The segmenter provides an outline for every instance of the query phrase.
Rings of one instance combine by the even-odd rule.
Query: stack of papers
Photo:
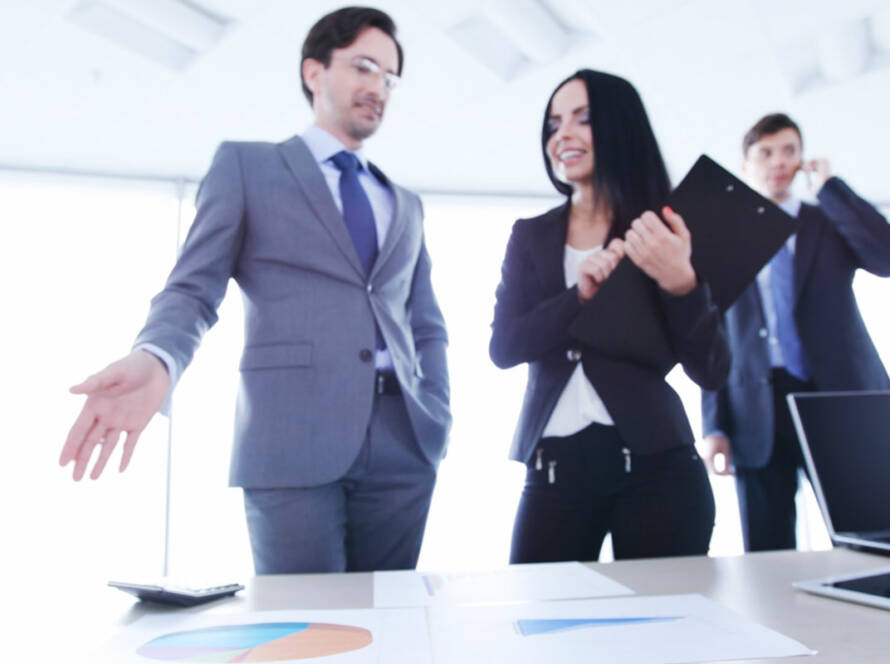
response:
[[[630,589],[579,563],[514,565],[498,570],[456,573],[392,572],[374,573],[374,609],[265,611],[237,613],[175,613],[142,617],[125,629],[92,661],[147,664],[152,661],[183,662],[300,662],[320,660],[330,664],[489,664],[500,662],[519,664],[608,662],[612,664],[665,664],[776,657],[812,654],[805,646],[741,616],[699,595],[635,597]]]

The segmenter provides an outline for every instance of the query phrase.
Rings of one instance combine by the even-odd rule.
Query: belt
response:
[[[382,395],[400,395],[402,392],[400,384],[394,371],[390,370],[377,370],[375,373],[375,394]]]

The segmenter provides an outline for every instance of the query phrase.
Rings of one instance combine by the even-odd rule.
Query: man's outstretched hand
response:
[[[60,457],[60,466],[75,461],[73,479],[78,482],[84,475],[95,447],[100,446],[100,453],[90,475],[93,480],[100,476],[121,435],[126,434],[119,471],[124,471],[128,465],[138,438],[165,400],[170,387],[170,379],[164,363],[154,355],[144,350],[137,350],[71,388],[71,393],[87,395],[87,399],[68,435]]]

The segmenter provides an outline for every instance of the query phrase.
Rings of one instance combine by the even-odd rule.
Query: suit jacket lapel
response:
[[[315,215],[322,225],[327,229],[335,243],[364,283],[365,274],[356,252],[355,247],[343,220],[342,216],[335,203],[323,174],[311,153],[299,137],[294,137],[278,146],[285,161],[296,180]]]
[[[565,204],[550,211],[536,223],[533,235],[534,245],[528,248],[541,286],[546,295],[555,295],[566,289],[564,266],[565,245],[567,234],[569,203]]]
[[[794,256],[794,302],[797,303],[804,283],[813,264],[817,248],[824,231],[824,225],[813,206],[802,204],[798,217],[801,221],[800,229],[797,233]]]
[[[753,316],[757,316],[758,328],[765,328],[767,325],[767,319],[762,296],[759,284],[756,279],[743,292],[738,301],[731,306],[733,308],[739,307],[738,311],[744,311],[743,317]]]
[[[393,195],[393,217],[371,273],[372,278],[379,271],[389,258],[402,235],[404,227],[407,222],[408,201],[406,192],[400,187],[393,184],[380,169],[368,161],[369,171],[389,188]]]

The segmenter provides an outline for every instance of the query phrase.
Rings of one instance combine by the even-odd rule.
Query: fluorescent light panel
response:
[[[199,52],[207,51],[221,38],[227,27],[226,21],[209,13],[198,7],[182,0],[105,0],[105,1],[144,24]]]
[[[543,4],[544,0],[486,0],[473,15],[445,31],[477,59],[505,80],[510,80],[533,64],[545,64],[555,61],[566,54],[573,44],[576,31],[563,25],[562,18],[557,18],[551,8]],[[568,9],[564,7],[563,16],[568,15]],[[578,12],[574,5],[570,8]]]
[[[870,19],[871,37],[876,49],[885,53],[890,53],[890,7],[889,7],[875,13]]]
[[[829,81],[838,82],[853,78],[865,71],[871,57],[871,45],[869,39],[868,25],[865,20],[843,23],[817,38],[815,44],[819,57],[821,68],[826,77]]]
[[[186,68],[198,54],[207,50],[221,38],[228,25],[225,20],[211,15],[188,3],[175,0],[80,0],[68,14],[70,20],[91,32],[174,70],[180,71]]]
[[[567,52],[570,42],[571,36],[555,19],[553,15],[536,0],[490,0],[483,6],[485,13],[530,60],[538,64],[545,64],[556,60]]]
[[[590,0],[540,0],[541,5],[550,12],[561,26],[574,33],[580,33],[590,35],[596,35],[602,32],[601,23],[593,6],[595,4]]]
[[[474,15],[448,29],[447,33],[472,55],[504,80],[510,80],[529,65],[530,61],[520,49],[506,36],[502,30],[486,17],[479,15]]]
[[[829,85],[846,82],[875,69],[890,65],[890,51],[884,50],[883,41],[890,36],[890,10],[884,18],[880,13],[870,17],[836,23],[828,30],[804,40],[776,44],[777,59],[793,94],[799,94]],[[880,23],[885,20],[889,21],[885,26]]]

